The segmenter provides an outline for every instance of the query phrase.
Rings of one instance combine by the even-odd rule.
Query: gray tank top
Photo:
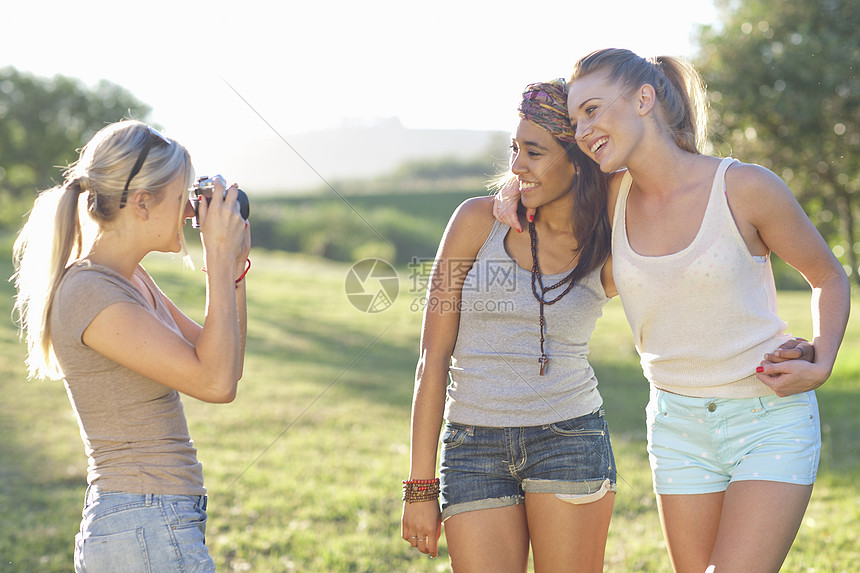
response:
[[[587,358],[590,337],[607,301],[598,268],[573,287],[569,293],[553,305],[545,305],[545,348],[550,360],[544,377],[539,375],[540,340],[539,305],[532,292],[530,271],[522,269],[504,248],[504,240],[510,227],[496,222],[469,271],[463,287],[458,336],[453,353],[444,418],[455,423],[494,427],[532,426],[561,421],[591,413],[602,405],[596,378]],[[543,284],[548,287],[563,278],[564,274],[543,276]],[[553,290],[553,297],[561,291]]]

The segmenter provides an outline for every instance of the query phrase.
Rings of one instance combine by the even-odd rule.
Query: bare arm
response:
[[[410,463],[409,479],[432,479],[436,474],[437,454],[445,401],[450,361],[457,338],[460,316],[458,310],[466,270],[470,267],[493,225],[492,199],[487,196],[466,201],[453,215],[441,242],[431,274],[422,328],[419,359],[416,370],[412,412]],[[426,548],[422,543],[418,549],[436,557],[441,524],[438,503],[434,502],[404,503],[401,534],[405,540],[415,542],[414,537],[429,539]]]
[[[784,396],[815,389],[825,382],[830,375],[847,325],[850,303],[850,289],[847,276],[828,246],[795,199],[786,185],[773,173],[759,166],[741,164],[731,167],[727,174],[727,186],[730,205],[739,228],[752,253],[760,249],[772,251],[803,275],[812,289],[811,309],[813,325],[812,342],[815,357],[811,363],[800,360],[791,360],[776,364],[763,364],[763,371],[757,376],[779,395]]]
[[[85,344],[119,364],[188,395],[209,402],[228,402],[234,399],[242,370],[246,319],[243,284],[236,290],[236,259],[250,244],[250,234],[236,207],[236,189],[232,187],[223,201],[213,201],[208,210],[201,204],[201,215],[207,271],[206,320],[201,328],[169,303],[171,314],[179,319],[180,335],[163,324],[144,308],[131,303],[116,303],[102,310],[85,330],[82,337]]]

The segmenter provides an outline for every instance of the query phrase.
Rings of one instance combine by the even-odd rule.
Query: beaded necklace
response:
[[[545,336],[546,326],[545,321],[544,306],[554,304],[563,298],[574,287],[573,275],[576,270],[576,266],[566,276],[556,283],[548,287],[544,287],[542,273],[539,265],[537,251],[537,236],[534,222],[529,222],[528,226],[531,244],[532,262],[531,279],[532,293],[539,304],[540,314],[539,322],[540,330],[540,344],[541,356],[538,361],[540,365],[539,375],[544,376],[549,360],[545,350]],[[566,289],[553,299],[547,301],[546,294],[555,289],[559,288],[566,283]],[[538,285],[541,289],[538,295]]]

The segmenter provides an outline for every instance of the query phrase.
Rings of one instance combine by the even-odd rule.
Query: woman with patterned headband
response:
[[[195,177],[187,149],[138,121],[121,121],[101,129],[82,150],[79,160],[66,171],[64,184],[41,193],[15,245],[16,310],[28,344],[28,366],[31,377],[62,378],[78,421],[89,462],[83,517],[75,545],[75,572],[162,571],[215,571],[205,543],[206,499],[202,469],[189,433],[179,392],[207,402],[229,402],[234,398],[243,369],[246,323],[245,274],[251,234],[237,207],[237,186],[226,189],[219,179],[211,203],[201,202],[199,213],[207,286],[206,317],[202,327],[185,315],[166,297],[140,263],[147,253],[184,251],[183,223],[194,214],[186,194]]]
[[[413,403],[410,473],[404,484],[402,538],[423,553],[436,557],[443,521],[453,571],[525,572],[532,549],[535,571],[602,571],[605,545],[614,499],[616,471],[597,381],[587,359],[590,335],[607,299],[601,276],[609,251],[609,223],[606,211],[605,178],[577,147],[567,118],[564,80],[528,85],[519,108],[520,119],[511,141],[510,169],[523,194],[523,206],[538,209],[538,216],[528,222],[528,233],[516,233],[494,220],[492,197],[467,199],[454,213],[442,240],[429,283]],[[437,450],[444,417],[440,478],[436,478]]]

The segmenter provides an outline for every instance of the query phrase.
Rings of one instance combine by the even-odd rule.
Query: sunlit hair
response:
[[[79,159],[65,171],[62,185],[43,191],[36,200],[26,223],[19,234],[13,248],[14,281],[17,291],[13,311],[22,336],[26,339],[28,349],[27,364],[29,377],[60,378],[62,373],[53,352],[49,318],[54,295],[67,267],[86,253],[94,240],[117,219],[120,212],[120,199],[132,169],[152,133],[148,125],[136,121],[121,121],[107,126],[94,135],[81,151]],[[129,187],[129,197],[136,189],[146,189],[156,203],[162,200],[164,187],[183,174],[188,188],[193,182],[194,172],[187,150],[175,141],[169,140],[169,144],[152,145],[139,173],[135,175]],[[187,252],[184,237],[180,234],[183,253]]]
[[[546,130],[565,151],[565,155],[556,159],[558,161],[569,161],[575,168],[576,174],[570,191],[573,195],[573,210],[572,215],[576,245],[572,251],[578,256],[577,265],[571,274],[572,280],[577,282],[594,270],[603,265],[609,255],[611,228],[607,212],[608,176],[601,172],[598,164],[588,158],[574,141],[563,141],[554,130],[555,122],[536,122],[527,114],[523,114],[522,110],[536,86],[545,87],[554,87],[562,91],[554,95],[552,90],[547,90],[565,115],[565,125],[569,127],[569,121],[566,117],[566,89],[563,82],[560,86],[554,82],[545,84],[530,84],[524,93],[523,104],[520,104],[521,118],[532,122]],[[491,192],[499,192],[510,180],[517,179],[510,170],[489,183],[488,187]],[[557,132],[567,139],[569,129]]]
[[[691,65],[679,59],[667,56],[645,59],[628,50],[615,48],[595,51],[578,61],[575,66],[570,82],[596,72],[607,72],[610,81],[620,82],[627,90],[635,90],[645,84],[653,86],[665,124],[675,142],[680,148],[693,153],[699,153],[707,135],[707,101],[704,83],[698,71]]]

